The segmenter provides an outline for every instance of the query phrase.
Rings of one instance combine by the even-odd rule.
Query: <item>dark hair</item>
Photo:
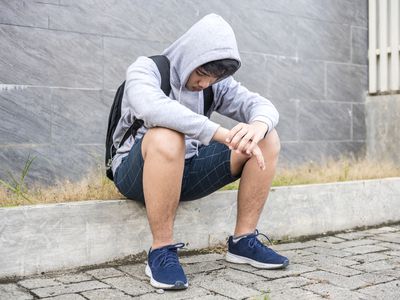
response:
[[[214,77],[221,79],[221,78],[225,78],[232,75],[239,69],[240,65],[238,61],[234,59],[220,59],[222,60],[217,60],[206,63],[199,67],[201,68],[208,74]]]

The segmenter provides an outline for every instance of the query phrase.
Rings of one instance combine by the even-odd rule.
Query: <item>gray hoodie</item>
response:
[[[122,158],[128,154],[135,141],[141,138],[149,128],[158,127],[169,128],[185,134],[186,152],[185,159],[196,155],[199,144],[208,145],[220,125],[210,120],[209,116],[213,110],[241,122],[250,123],[257,120],[267,123],[269,132],[278,124],[279,114],[271,102],[258,94],[249,91],[238,82],[234,80],[232,76],[213,84],[214,101],[207,116],[202,115],[204,108],[203,92],[193,92],[186,89],[185,85],[192,71],[204,64],[211,61],[228,58],[235,59],[240,63],[240,59],[234,32],[228,23],[221,17],[215,14],[209,14],[196,23],[184,34],[162,53],[170,60],[170,70],[171,92],[168,98],[160,88],[161,79],[160,74],[154,62],[147,57],[140,57],[127,69],[125,89],[121,109],[121,118],[118,124],[113,137],[114,144],[118,150],[113,160],[112,168],[114,173],[120,163]],[[120,148],[119,143],[133,121],[134,116],[144,121],[144,125],[138,132],[135,138],[129,137]]]

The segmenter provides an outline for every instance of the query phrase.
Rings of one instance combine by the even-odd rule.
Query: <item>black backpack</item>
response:
[[[106,139],[106,149],[105,156],[106,176],[111,180],[113,180],[113,174],[111,168],[112,160],[115,155],[117,150],[113,143],[113,136],[118,123],[121,117],[121,105],[124,92],[125,80],[117,90],[110,112],[108,120],[108,125]],[[170,63],[167,57],[162,55],[158,55],[150,57],[156,64],[161,76],[161,89],[168,97],[171,91],[170,80]],[[143,121],[138,119],[134,118],[134,122],[124,135],[119,145],[123,145],[126,140],[132,135],[134,138],[139,128],[143,126]],[[211,86],[203,91],[204,95],[204,115],[206,115],[212,104],[214,96]]]

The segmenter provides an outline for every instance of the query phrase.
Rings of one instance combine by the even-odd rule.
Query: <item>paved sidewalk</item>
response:
[[[396,300],[400,299],[400,225],[359,231],[355,231],[319,238],[309,241],[275,245],[274,249],[289,257],[291,264],[286,270],[258,270],[250,266],[230,264],[223,260],[223,255],[216,253],[182,257],[181,260],[189,280],[189,289],[182,291],[163,291],[152,288],[144,274],[144,264],[126,264],[77,272],[62,273],[25,278],[12,283],[0,284],[0,299],[37,299],[41,298],[62,300],[77,299],[264,299],[336,299],[363,299]]]

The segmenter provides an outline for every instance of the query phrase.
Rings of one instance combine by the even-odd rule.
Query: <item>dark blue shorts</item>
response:
[[[210,194],[224,186],[239,179],[241,176],[232,176],[230,170],[230,160],[231,150],[225,145],[214,141],[207,146],[200,146],[198,150],[199,155],[185,160],[185,162],[180,200],[185,201],[198,199]],[[117,187],[122,194],[129,199],[132,199],[144,202],[143,184],[142,182],[144,161],[141,150],[142,139],[135,142],[128,156],[124,157],[114,176],[114,181]]]

